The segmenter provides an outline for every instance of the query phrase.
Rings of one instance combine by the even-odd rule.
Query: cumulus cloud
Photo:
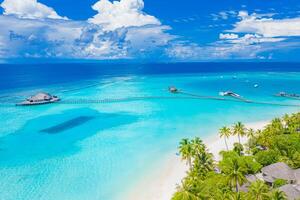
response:
[[[225,34],[221,33],[219,35],[219,39],[222,39],[220,40],[224,39],[228,40],[226,39],[230,40],[239,38],[240,37],[236,34],[230,33]]]
[[[1,5],[4,9],[4,15],[0,15],[0,58],[36,57],[51,58],[67,58],[90,59],[112,59],[137,58],[151,56],[152,53],[161,52],[161,48],[169,43],[175,37],[167,33],[170,27],[162,25],[155,17],[146,14],[142,12],[144,5],[142,0],[123,0],[112,3],[106,0],[102,0],[95,4],[93,8],[99,9],[99,13],[87,21],[61,20],[54,10],[33,0],[5,0]],[[23,1],[28,3],[27,7],[22,3]],[[14,2],[18,4],[10,4]]]
[[[299,40],[295,40],[295,38],[291,41],[289,38],[300,36],[300,18],[277,19],[271,18],[276,14],[272,13],[264,13],[258,14],[254,13],[250,15],[247,11],[240,11],[238,15],[238,21],[233,26],[235,27],[231,30],[227,30],[223,33],[219,33],[219,40],[211,44],[209,50],[213,55],[217,55],[221,57],[236,58],[234,57],[252,59],[250,58],[265,59],[271,59],[273,56],[265,55],[268,52],[274,52],[286,49],[293,49],[299,44]]]
[[[95,16],[89,19],[89,22],[96,24],[102,25],[105,30],[114,30],[118,28],[135,27],[139,27],[147,25],[161,25],[160,21],[156,18],[143,12],[144,4],[143,0],[123,0],[110,2],[109,0],[100,0],[91,7],[98,12]]]
[[[277,49],[298,48],[300,41],[289,42],[289,36],[300,36],[298,18],[290,19],[272,19],[272,15],[254,14],[249,15],[246,11],[239,12],[238,21],[234,24],[234,28],[220,33],[217,41],[207,44],[200,45],[191,41],[184,41],[181,37],[170,34],[171,27],[164,25],[155,17],[143,12],[144,4],[143,0],[120,0],[112,2],[108,0],[99,0],[92,8],[99,13],[85,21],[61,20],[66,19],[58,15],[53,9],[34,0],[4,0],[1,6],[4,11],[0,18],[0,59],[27,57],[36,58],[65,58],[88,59],[115,59],[164,58],[174,60],[204,60],[265,58],[264,59],[272,58],[266,53]],[[237,17],[237,13],[233,11],[219,12],[216,18],[223,19]]]
[[[247,11],[240,11],[239,16],[241,20],[234,25],[234,30],[233,28],[232,32],[255,33],[261,35],[265,37],[275,37],[296,36],[300,36],[300,17],[284,19],[274,19],[270,17],[255,14],[249,15]]]
[[[78,22],[70,20],[42,20],[22,19],[11,16],[0,16],[0,26],[3,27],[0,31],[0,58],[18,58],[23,57],[40,58],[65,58],[88,59],[119,59],[144,58],[151,55],[156,52],[161,51],[162,47],[168,45],[166,44],[175,37],[165,32],[170,28],[166,26],[157,26],[121,28],[111,31],[104,30],[101,26],[82,21]]]
[[[264,43],[280,42],[285,40],[287,38],[281,38],[263,37],[262,35],[254,34],[245,34],[244,36],[240,37],[236,34],[222,34],[222,32],[219,36],[220,39],[223,40],[228,40],[225,42],[232,43],[238,43],[247,45],[251,45],[255,44]]]
[[[46,18],[53,19],[67,19],[66,17],[62,17],[57,14],[54,10],[54,9],[38,2],[36,1],[38,0],[4,0],[1,4],[1,6],[4,10],[3,14],[6,15],[14,15],[21,18],[34,19],[42,19]]]

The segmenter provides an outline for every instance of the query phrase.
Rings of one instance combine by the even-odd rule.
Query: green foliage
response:
[[[185,160],[188,162],[190,169],[192,164],[191,161],[193,155],[193,151],[191,142],[187,139],[182,139],[180,143],[179,150],[179,152],[183,160]]]
[[[232,151],[228,151],[221,152],[222,159],[215,165],[212,154],[208,152],[206,147],[200,138],[188,139],[184,139],[180,142],[179,151],[182,158],[188,162],[190,167],[187,177],[183,180],[181,185],[171,200],[287,200],[286,195],[282,192],[276,189],[287,182],[279,179],[274,182],[273,188],[269,187],[262,181],[254,181],[248,188],[248,192],[239,191],[240,186],[247,183],[246,175],[258,173],[262,167],[279,161],[284,162],[294,168],[300,168],[300,113],[285,116],[282,119],[276,118],[268,125],[264,129],[255,131],[252,129],[248,129],[240,122],[236,123],[231,130],[225,126],[220,129],[220,137],[223,137],[227,147],[227,138],[231,135],[237,135],[240,142],[240,136],[248,135],[247,152],[241,143],[235,143]],[[214,171],[216,165],[220,172]]]
[[[299,168],[300,166],[300,113],[296,113],[298,114],[286,115],[281,119],[276,118],[260,132],[256,133],[257,140],[255,141],[257,144],[250,147],[252,152],[257,155],[256,158],[262,165],[267,165],[278,161],[282,161],[294,168]],[[255,148],[258,146],[264,147],[270,151],[266,153],[261,153],[262,150]]]
[[[280,191],[277,189],[273,190],[272,190],[269,195],[269,199],[272,200],[287,200],[287,198],[284,192]]]
[[[221,171],[226,177],[228,184],[231,188],[235,188],[235,191],[238,192],[238,186],[244,184],[246,181],[245,174],[246,176],[247,170],[243,164],[245,163],[241,162],[240,157],[237,153],[233,151],[234,152],[223,152],[223,157],[222,161],[219,162],[219,166],[221,170]]]
[[[278,162],[279,158],[279,155],[277,151],[271,149],[271,150],[260,151],[255,154],[255,158],[257,162],[261,164],[262,166],[266,166],[271,164],[274,163]]]
[[[241,143],[240,138],[241,136],[245,136],[247,133],[247,131],[245,126],[242,122],[238,122],[232,127],[233,131],[233,135],[237,135],[239,140],[239,143]]]
[[[225,142],[226,148],[228,150],[227,138],[231,135],[231,131],[230,128],[229,128],[225,126],[223,126],[219,131],[220,138],[221,137],[223,137]]]
[[[174,195],[172,199],[173,200],[199,200],[199,199],[194,193],[193,189],[190,185],[184,184],[183,185],[183,186],[179,188],[178,189],[178,190]]]
[[[259,180],[254,182],[250,185],[248,195],[247,193],[248,199],[259,200],[265,200],[269,199],[269,188],[263,181]]]
[[[288,183],[286,182],[288,181],[281,179],[276,179],[273,184],[273,187],[276,188],[280,187]]]
[[[234,143],[234,147],[233,150],[237,153],[239,154],[237,155],[242,155],[244,150],[244,148],[242,144],[238,143]]]
[[[247,170],[247,174],[253,174],[257,173],[261,170],[262,166],[261,164],[257,162],[253,156],[241,156],[240,158],[240,162],[242,163],[241,165]]]
[[[234,151],[229,151],[225,152],[222,152],[221,154],[223,158],[219,163],[219,166],[221,170],[225,168],[222,168],[227,165],[227,163],[232,161],[233,160],[237,160],[238,164],[238,165],[242,167],[245,174],[253,174],[259,172],[262,167],[254,158],[253,156],[243,156],[237,155],[239,154]]]

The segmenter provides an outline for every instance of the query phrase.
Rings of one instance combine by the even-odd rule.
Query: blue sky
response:
[[[293,61],[300,61],[300,2],[296,0],[274,0],[270,1],[264,0],[241,1],[235,0],[222,1],[218,0],[187,0],[183,1],[175,0],[119,0],[114,2],[106,0],[1,0],[0,28],[0,62],[13,62],[17,60],[45,60],[49,59],[56,60],[135,60],[158,61],[226,61],[238,60]]]

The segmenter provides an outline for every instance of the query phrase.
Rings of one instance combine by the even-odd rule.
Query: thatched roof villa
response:
[[[239,187],[240,190],[246,192],[248,191],[248,188],[252,182],[254,182],[258,180],[262,180],[263,181],[267,184],[272,185],[277,179],[281,179],[287,181],[287,184],[283,185],[284,186],[279,187],[279,190],[284,192],[289,200],[293,200],[300,199],[300,169],[295,170],[291,168],[286,164],[282,162],[278,162],[264,167],[261,169],[261,173],[253,175],[247,175],[246,178],[248,182]]]
[[[296,174],[296,170],[291,169],[288,165],[282,162],[278,162],[262,168],[262,177],[264,181],[271,184],[277,179],[281,179],[285,180],[289,183],[296,183],[297,181]]]
[[[300,185],[297,185],[288,184],[284,185],[280,187],[279,188],[280,191],[284,192],[289,200],[294,200],[299,199],[300,195]]]
[[[40,92],[35,95],[30,97],[31,98],[28,98],[24,101],[16,105],[24,105],[22,106],[29,105],[38,105],[42,104],[53,103],[61,100],[56,96],[52,95],[48,93],[42,92]]]

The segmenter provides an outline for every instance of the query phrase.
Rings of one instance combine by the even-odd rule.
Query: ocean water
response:
[[[300,93],[300,64],[294,63],[196,63],[188,64],[181,63],[177,64],[47,64],[37,65],[0,65],[0,117],[0,200],[80,200],[85,199],[122,200],[122,195],[135,185],[147,173],[164,161],[166,155],[175,152],[181,138],[198,136],[204,139],[213,136],[222,125],[230,125],[236,121],[249,122],[264,121],[288,113],[300,111],[300,100],[275,97],[274,94],[281,91],[292,93]],[[183,91],[197,95],[218,97],[219,91],[232,90],[246,98],[260,103],[246,103],[241,101],[205,99],[201,99],[182,94],[170,94],[167,89],[172,84]],[[18,107],[14,104],[39,91],[47,91],[62,98],[61,103],[29,107]],[[140,97],[157,97],[144,99]],[[253,87],[258,84],[258,88]]]

